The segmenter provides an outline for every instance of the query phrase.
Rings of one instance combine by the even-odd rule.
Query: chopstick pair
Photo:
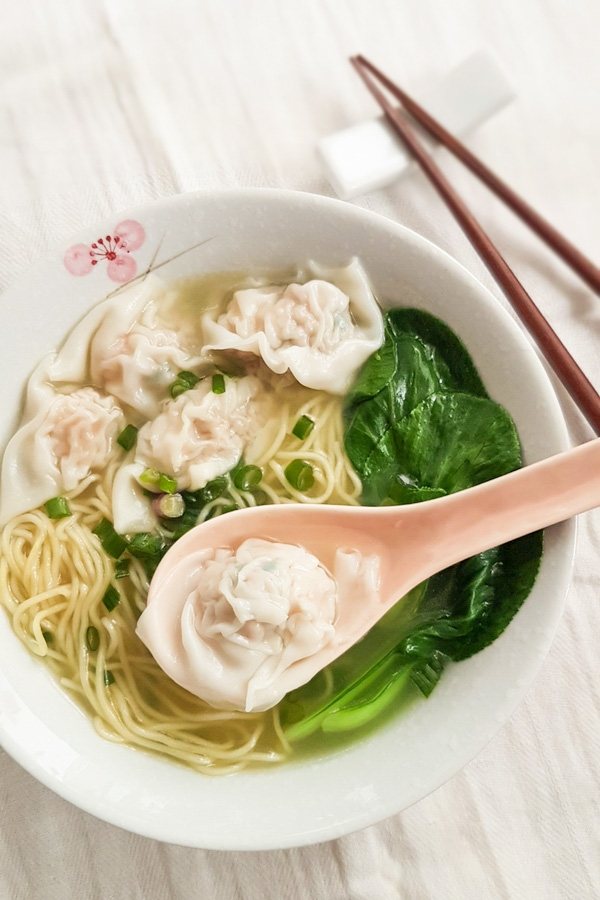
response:
[[[399,107],[393,104],[378,85],[378,81],[425,130],[435,137],[473,172],[567,263],[591,288],[600,293],[600,270],[572,244],[478,159],[473,153],[376,67],[362,56],[355,56],[350,60],[392,125],[453,214],[566,389],[597,434],[600,434],[600,396],[536,305],[487,234],[438,166]]]

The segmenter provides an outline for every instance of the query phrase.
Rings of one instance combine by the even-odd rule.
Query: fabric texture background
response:
[[[471,137],[471,147],[591,256],[600,259],[600,119],[598,115],[600,6],[596,0],[451,0],[182,0],[46,0],[2,1],[0,36],[0,288],[4,288],[45,250],[63,244],[80,228],[132,204],[185,191],[216,186],[275,186],[330,193],[313,152],[318,137],[375,113],[373,104],[346,60],[351,52],[364,52],[414,92],[479,48],[491,48],[506,68],[518,92],[517,101]],[[0,899],[5,900],[138,900],[204,898],[211,900],[347,900],[531,898],[590,898],[600,896],[600,669],[599,512],[581,517],[575,575],[565,615],[540,675],[515,715],[481,754],[446,785],[414,807],[374,827],[328,844],[291,851],[233,854],[184,849],[131,835],[86,815],[38,784],[4,753],[0,755]],[[446,168],[583,367],[598,382],[600,301],[465,172],[441,153]],[[358,203],[410,226],[451,252],[498,295],[493,283],[447,211],[420,175],[414,173],[389,189],[362,198]],[[561,391],[574,443],[593,435]]]

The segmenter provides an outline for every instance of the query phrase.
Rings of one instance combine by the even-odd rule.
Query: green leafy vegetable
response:
[[[488,396],[465,346],[443,323],[421,310],[393,310],[386,315],[384,346],[365,363],[347,400],[345,412],[345,449],[363,484],[362,502],[371,505],[411,503],[435,499],[511,472],[523,464],[518,436],[510,415]],[[395,704],[409,679],[427,697],[436,686],[448,661],[463,659],[481,650],[501,634],[530,592],[539,568],[542,551],[542,534],[536,533],[478,555],[431,578],[396,605],[358,644],[329,666],[327,679],[322,673],[284,699],[281,712],[285,731],[290,740],[301,740],[318,730],[327,732],[356,730],[372,722]]]
[[[399,502],[408,487],[420,495],[410,501],[430,499],[470,487],[511,471],[520,466],[520,447],[514,424],[506,411],[493,401],[463,393],[434,393],[417,405],[407,416],[394,422],[372,448],[362,461],[359,473],[363,481],[364,493],[363,502],[376,506],[388,498]]]

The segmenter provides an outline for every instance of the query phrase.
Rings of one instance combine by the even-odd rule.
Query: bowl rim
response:
[[[409,807],[430,794],[456,774],[481,751],[510,717],[537,675],[543,660],[549,650],[565,606],[568,587],[571,581],[576,542],[576,520],[571,520],[564,529],[562,537],[563,579],[566,585],[556,603],[553,620],[546,623],[544,651],[530,677],[511,693],[510,703],[505,703],[494,733],[470,748],[458,765],[454,759],[430,786],[407,804],[398,803],[393,790],[385,803],[348,821],[344,820],[303,833],[281,835],[270,842],[252,835],[239,838],[232,834],[232,841],[225,847],[222,841],[212,843],[204,837],[199,844],[197,838],[186,839],[182,832],[174,835],[173,829],[145,821],[125,810],[115,811],[114,806],[105,802],[93,801],[82,795],[80,789],[52,774],[40,764],[35,755],[12,735],[0,716],[0,745],[22,767],[52,791],[87,812],[109,823],[146,837],[190,847],[227,850],[267,850],[303,846],[337,838],[374,824]],[[189,192],[155,200],[117,211],[110,217],[135,218],[157,211],[178,212],[187,206],[217,199],[254,202],[268,199],[295,204],[312,204],[315,209],[344,215],[368,227],[374,225],[384,226],[391,236],[416,247],[441,264],[494,305],[498,314],[512,322],[514,332],[531,345],[531,341],[512,316],[487,287],[480,282],[465,266],[429,239],[388,217],[334,198],[308,192],[274,188],[219,188]],[[50,251],[33,264],[2,293],[2,304],[9,302],[13,292],[20,292],[34,274],[60,259],[55,250]],[[545,377],[548,391],[555,397],[557,416],[552,423],[560,433],[561,449],[568,449],[570,442],[566,423],[552,384],[537,352],[538,363]],[[70,238],[75,242],[80,238],[85,241],[92,227],[102,234],[103,224],[92,224]],[[0,666],[0,701],[2,700],[3,674]]]

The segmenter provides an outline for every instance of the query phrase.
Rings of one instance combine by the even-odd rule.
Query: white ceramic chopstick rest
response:
[[[388,186],[408,170],[412,163],[400,140],[382,116],[362,122],[324,137],[318,142],[317,149],[328,179],[338,196],[343,199],[348,199]],[[514,100],[515,93],[500,66],[488,52],[479,52],[467,58],[427,92],[416,99],[450,131],[459,136],[466,135]]]

